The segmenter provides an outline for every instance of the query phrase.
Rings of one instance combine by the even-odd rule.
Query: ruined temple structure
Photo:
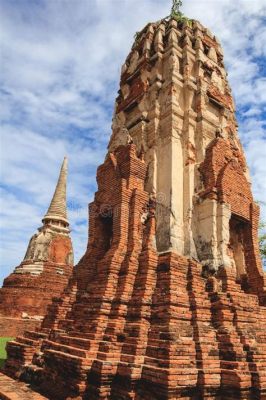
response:
[[[149,23],[136,36],[134,44],[122,68],[120,88],[116,101],[112,133],[105,162],[97,170],[98,189],[89,208],[89,236],[87,250],[77,266],[62,297],[52,303],[40,329],[28,332],[8,344],[8,358],[4,373],[31,383],[50,400],[150,400],[201,399],[234,400],[239,399],[266,400],[266,282],[259,253],[257,234],[260,208],[253,200],[248,170],[238,135],[234,104],[223,62],[223,53],[217,38],[199,23],[176,14],[155,23]]]
[[[19,266],[15,268],[14,272],[5,279],[3,286],[0,290],[0,336],[13,337],[27,329],[33,329],[39,326],[47,311],[47,307],[54,296],[60,296],[68,282],[73,270],[73,256],[72,245],[69,233],[69,224],[67,218],[66,201],[67,160],[65,157],[61,170],[59,178],[52,201],[48,210],[42,221],[43,225],[38,229],[38,233],[34,234],[30,240],[24,259]]]

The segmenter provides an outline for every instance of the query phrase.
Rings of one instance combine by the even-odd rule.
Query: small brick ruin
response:
[[[52,302],[53,297],[60,296],[67,284],[73,269],[73,253],[71,240],[69,236],[69,231],[66,213],[66,192],[67,160],[65,159],[63,163],[55,192],[51,203],[47,213],[44,218],[42,227],[38,229],[38,233],[34,234],[29,243],[27,251],[23,261],[4,281],[3,287],[0,290],[0,336],[5,337],[14,337],[23,333],[26,329],[33,330],[40,326],[41,322],[46,314],[48,305]]]
[[[122,68],[120,87],[113,120],[113,130],[106,159],[97,172],[98,189],[89,208],[89,236],[87,250],[75,269],[62,296],[53,300],[39,330],[27,331],[8,344],[5,374],[28,383],[51,400],[169,400],[181,399],[252,400],[266,400],[266,282],[259,253],[258,240],[259,208],[253,199],[248,170],[237,132],[234,105],[223,63],[222,49],[216,38],[198,22],[167,18],[148,25],[137,35],[131,51]]]

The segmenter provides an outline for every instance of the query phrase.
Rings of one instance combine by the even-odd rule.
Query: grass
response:
[[[7,342],[13,339],[14,338],[6,337],[0,337],[0,368],[2,368],[4,364],[6,357],[6,353],[5,349],[6,345]]]

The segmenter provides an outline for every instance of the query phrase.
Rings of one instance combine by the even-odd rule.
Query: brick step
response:
[[[208,296],[206,292],[205,285],[206,284],[202,284],[200,287],[196,282],[193,281],[191,281],[187,283],[187,290],[197,294],[197,298],[207,298]]]
[[[71,306],[71,304],[64,304],[56,307],[52,310],[50,310],[50,314],[52,315],[48,315],[47,319],[51,320],[59,319],[57,318],[61,316],[60,315],[64,316],[69,310]]]
[[[72,347],[76,347],[81,349],[88,350],[94,345],[95,345],[96,341],[92,341],[91,339],[75,337],[73,336],[62,335],[57,338],[58,343],[66,345],[71,345]]]
[[[242,344],[243,342],[243,347],[244,351],[246,351],[248,355],[256,354],[256,353],[258,350],[258,346],[254,345],[249,345],[246,341],[244,342],[243,340]]]
[[[210,319],[211,314],[210,309],[210,302],[206,300],[207,301],[199,300],[195,300],[197,301],[193,301],[193,303],[189,305],[190,310],[197,313],[197,315],[201,314],[205,315]]]
[[[171,370],[165,371],[165,369],[159,367],[153,366],[144,365],[143,368],[142,377],[152,383],[158,384],[158,379],[163,380],[168,377],[172,373],[176,375],[175,379],[178,381],[178,385],[180,388],[190,386],[196,384],[198,372],[199,371],[195,368],[183,368],[179,370],[177,374],[175,369],[173,369],[173,373]]]
[[[219,349],[217,343],[211,343],[207,342],[205,343],[196,341],[195,344],[195,348],[197,352],[202,352],[201,358],[202,357],[210,356],[210,351],[211,352],[215,351],[215,352],[219,353],[220,350]],[[211,354],[212,357],[214,355],[212,354]],[[216,354],[215,357],[216,359]]]
[[[174,337],[171,337],[171,338],[167,340],[165,339],[149,338],[148,343],[148,347],[151,348],[157,349],[166,345],[167,346],[171,345],[171,344],[173,340],[175,341],[174,345],[179,348],[187,349],[187,350],[191,349],[191,344],[194,343],[191,339],[182,338],[177,341]]]
[[[3,400],[48,400],[48,398],[43,396],[40,394],[30,389],[29,385],[26,384],[18,381],[16,381],[1,373],[0,374],[0,399]]]
[[[265,343],[266,338],[264,337],[264,333],[263,335],[257,334],[257,339],[258,343]]]
[[[57,309],[57,310],[61,308],[68,308],[72,303],[74,299],[72,299],[68,296],[64,296],[64,297],[59,299],[51,305],[51,308]]]
[[[254,376],[258,375],[259,379],[260,377],[266,384],[266,372],[265,367],[264,369],[256,371],[252,371],[252,373]],[[265,388],[266,390],[266,385]]]
[[[257,318],[256,314],[247,314],[246,312],[238,311],[240,310],[236,311],[235,312],[235,320],[236,318],[237,322],[242,323],[240,322],[245,323],[256,324],[257,322]]]
[[[124,345],[132,346],[136,346],[137,345],[141,342],[144,346],[146,345],[146,341],[142,340],[144,339],[141,340],[141,335],[133,337],[131,336],[125,335],[125,341],[121,342],[123,341],[119,342]],[[112,340],[105,340],[105,338],[99,343],[112,342]],[[122,338],[122,335],[121,336]]]
[[[8,349],[12,348],[13,349],[17,348],[18,349],[23,349],[27,350],[27,349],[31,350],[32,348],[32,346],[28,344],[24,343],[17,342],[15,339],[14,341],[12,341],[8,342],[7,347]]]
[[[171,360],[178,359],[190,359],[194,360],[196,356],[196,350],[191,345],[189,349],[183,347],[181,345],[179,349],[175,349],[175,354],[171,354]],[[147,351],[146,349],[145,357],[152,358],[165,359],[170,350],[169,348],[164,349],[160,348],[152,347],[148,346]]]
[[[233,302],[235,305],[247,310],[251,309],[251,308],[259,310],[261,307],[259,306],[258,299],[255,295],[255,297],[251,297],[251,295],[245,293],[242,295],[237,294],[237,295],[231,292],[230,292],[228,296]]]
[[[245,371],[248,373],[249,373],[248,364],[245,360],[235,360],[237,361],[229,360],[221,360],[221,367],[222,369],[240,371]]]
[[[68,328],[74,326],[72,325],[74,321],[71,319],[61,319],[59,318],[58,326],[63,329],[66,330],[70,329]]]
[[[197,366],[199,370],[202,369],[207,370],[211,372],[215,369],[216,370],[220,370],[220,360],[215,358],[210,358],[206,359],[200,360],[196,360],[197,362]]]
[[[249,346],[248,352],[251,354],[255,354],[266,355],[266,344],[265,346],[262,342],[260,345],[259,343],[256,347],[250,348]]]
[[[167,373],[167,371],[170,367],[171,365],[171,368],[179,369],[181,371],[186,368],[193,368],[191,361],[191,357],[186,358],[183,356],[177,359],[168,360],[163,358],[154,357],[150,357],[146,355],[145,358],[144,366],[150,366],[158,368],[163,368],[167,369],[163,372]],[[175,370],[176,374],[178,374],[179,370]],[[196,367],[196,361],[195,363],[195,369]]]
[[[94,340],[96,339],[97,334],[96,332],[90,333],[86,333],[78,331],[72,330],[70,331],[68,331],[68,336],[70,336],[74,338],[81,338],[85,339]]]
[[[235,298],[243,300],[244,298],[245,300],[247,299],[255,304],[256,303],[259,307],[264,308],[260,306],[259,305],[258,297],[256,294],[248,293],[242,290],[240,285],[237,286],[237,291],[230,291],[230,295]]]
[[[128,354],[122,353],[120,357],[119,365],[130,366],[135,369],[142,369],[142,366],[144,362],[144,355],[140,355]]]
[[[66,334],[66,331],[64,329],[60,328],[57,328],[52,330],[53,334],[55,334],[57,336]]]
[[[44,355],[46,360],[51,356],[54,358],[64,360],[64,362],[70,361],[68,362],[73,362],[77,369],[81,369],[83,365],[83,367],[90,366],[93,361],[93,359],[91,358],[87,358],[80,356],[68,353],[67,353],[63,351],[52,349],[45,349],[45,351]]]
[[[25,364],[23,363],[28,363],[32,361],[33,356],[35,352],[35,347],[29,346],[24,344],[16,343],[16,342],[10,346],[7,351],[8,351],[8,357],[5,363],[5,369],[8,369],[11,365],[16,364],[17,368]]]
[[[38,329],[37,328],[36,332],[43,333],[43,334],[47,334],[48,335],[50,331],[50,328],[44,328],[42,327]]]
[[[87,352],[78,348],[66,345],[63,345],[59,343],[47,340],[46,339],[43,343],[43,348],[45,353],[48,351],[53,350],[57,352],[66,353],[64,354],[75,356],[81,358],[86,358],[87,354]]]
[[[196,363],[196,352],[193,353],[183,349],[183,350],[178,352],[175,356],[171,358],[170,362],[179,363],[191,364]],[[164,363],[169,361],[169,360],[166,356],[165,358],[165,353],[159,350],[154,349],[154,351],[150,351],[150,349],[148,349],[145,354],[145,364],[154,363],[156,364],[157,362]],[[122,354],[126,355],[125,353]]]
[[[40,331],[25,331],[24,333],[24,337],[29,339],[36,340],[43,339],[47,338],[48,334],[46,332]]]
[[[22,336],[18,336],[16,339],[17,344],[18,343],[25,344],[31,346],[38,346],[39,342],[38,340],[35,340],[27,338]]]
[[[212,302],[213,306],[218,306],[218,307],[222,305],[224,306],[225,305],[229,307],[231,306],[231,302],[226,293],[222,292],[218,292],[220,293],[214,293],[211,295],[212,299]]]
[[[241,337],[234,326],[230,327],[232,328],[226,329],[229,327],[225,326],[220,326],[217,330],[217,337],[226,339],[227,337],[231,339],[231,338],[235,340],[235,343],[240,344],[242,344],[241,339]]]
[[[245,351],[255,352],[260,351],[258,352],[266,353],[266,346],[265,341],[260,342],[256,336],[258,335],[251,334],[250,336],[244,332],[239,328],[237,328],[237,331],[239,335]],[[256,339],[256,343],[254,345],[254,335]]]
[[[253,372],[260,371],[264,373],[266,373],[266,360],[261,362],[259,359],[257,362],[256,360],[256,363],[252,361],[249,362],[249,366],[250,368]]]
[[[201,321],[195,320],[193,318],[192,322],[193,322],[195,326],[193,327],[196,328],[200,339],[198,340],[203,341],[207,341],[211,339],[212,340],[217,342],[215,330],[211,326],[207,325],[205,325],[205,321]]]
[[[197,293],[201,294],[206,295],[206,283],[204,279],[203,281],[201,277],[197,277],[193,276],[192,277],[188,277],[187,282],[187,287],[192,286],[195,288],[197,288]]]
[[[243,345],[238,335],[232,334],[230,335],[226,334],[222,334],[218,333],[217,335],[217,339],[221,346],[225,346],[232,345],[234,349],[241,349],[243,353],[243,350],[244,352]]]
[[[220,351],[225,351],[229,349],[230,351],[230,349],[237,354],[246,355],[246,353],[243,348],[243,345],[240,343],[236,343],[232,341],[235,339],[230,339],[226,338],[225,342],[221,339],[219,339],[219,347]]]
[[[62,323],[63,322],[65,324],[70,324],[74,323],[74,320],[69,318],[67,319],[68,318],[61,320],[59,317],[59,322]]]
[[[248,374],[247,353],[243,341],[243,337],[239,331],[239,328],[234,325],[235,321],[235,317],[234,308],[232,311],[232,304],[229,296],[225,293],[217,294],[214,295],[210,295],[212,316],[214,320],[214,326],[216,326],[217,332],[217,339],[219,343],[219,352],[221,360],[221,368],[225,367],[226,369],[237,370],[237,374],[240,369],[245,369]],[[235,380],[232,374],[230,379]],[[235,357],[237,361],[232,361]]]
[[[94,360],[91,358],[87,358],[87,359],[55,350],[50,349],[45,351],[44,357],[45,361],[45,373],[44,377],[45,383],[45,387],[49,385],[50,377],[50,372],[53,376],[55,365],[60,367],[56,367],[56,376],[57,382],[55,386],[59,389],[61,385],[63,386],[66,384],[68,388],[68,394],[72,390],[76,391],[78,389],[85,389],[86,385],[87,374],[91,367]],[[65,380],[66,374],[68,377],[67,383]],[[54,397],[51,397],[50,400],[54,399]]]
[[[237,331],[237,329],[234,325],[230,325],[226,322],[228,321],[222,321],[222,323],[217,329],[217,334],[220,335],[231,336],[238,337],[239,339],[240,340],[239,335]]]
[[[252,361],[257,362],[257,361],[261,361],[264,362],[266,358],[264,353],[263,355],[260,354],[253,354],[252,357]]]

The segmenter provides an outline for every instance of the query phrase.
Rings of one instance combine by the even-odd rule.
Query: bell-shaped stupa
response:
[[[72,272],[73,262],[73,253],[67,216],[66,199],[67,163],[66,157],[63,162],[54,195],[49,208],[43,219],[43,224],[31,238],[24,259],[20,265],[15,268],[14,272],[5,279],[3,286],[0,290],[0,336],[7,336],[12,337],[28,328],[39,326],[47,311],[47,307],[51,302],[53,297],[60,296],[67,283]]]

